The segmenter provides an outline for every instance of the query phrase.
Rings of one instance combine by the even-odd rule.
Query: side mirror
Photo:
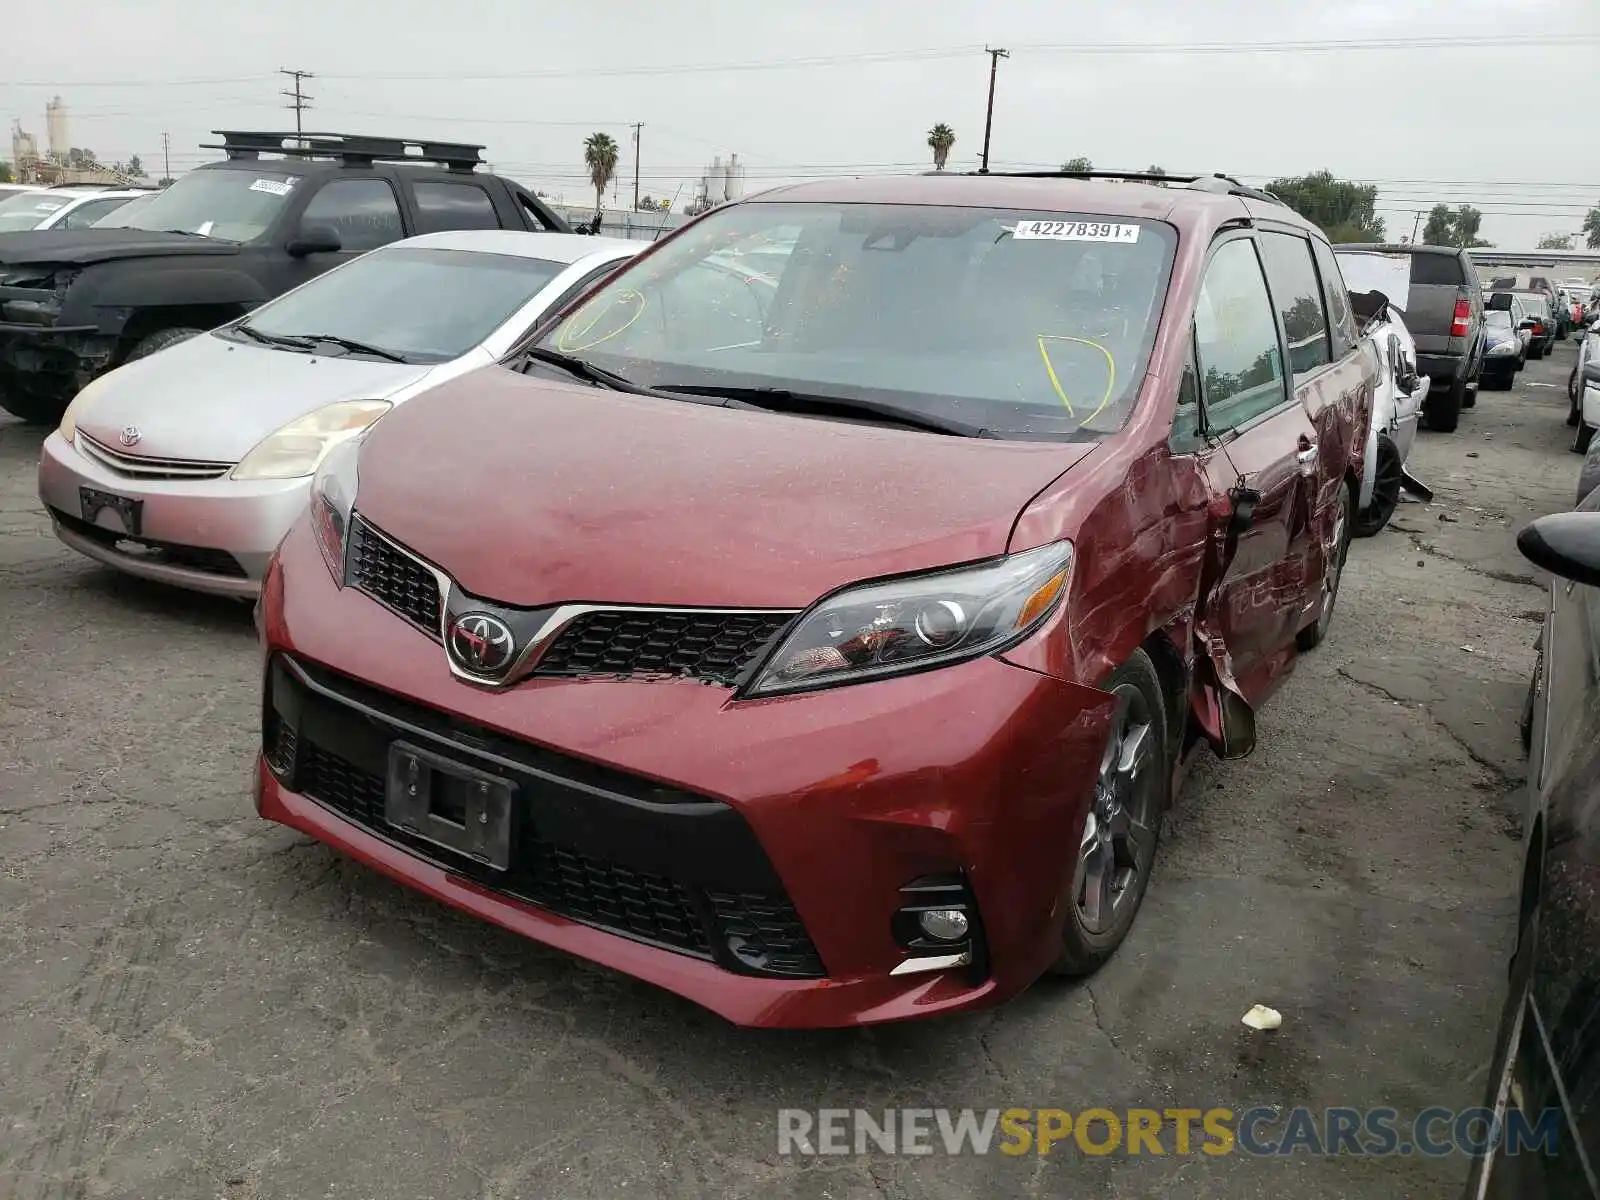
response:
[[[293,257],[303,257],[318,253],[333,253],[342,249],[342,240],[337,230],[331,225],[314,224],[302,226],[298,236],[290,240],[286,248],[288,254]]]
[[[1517,536],[1517,548],[1527,560],[1559,577],[1590,586],[1600,586],[1600,512],[1577,511],[1553,514],[1538,519],[1523,528]]]

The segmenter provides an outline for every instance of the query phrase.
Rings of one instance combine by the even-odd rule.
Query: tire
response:
[[[1477,400],[1479,385],[1475,385],[1466,389],[1463,394],[1462,409],[1471,409],[1475,407]]]
[[[1072,831],[1072,873],[1060,953],[1050,969],[1054,975],[1079,977],[1091,974],[1113,955],[1130,930],[1147,888],[1168,800],[1171,774],[1165,696],[1159,677],[1148,655],[1141,649],[1111,674],[1101,688],[1118,698],[1091,806],[1081,827]]]
[[[1594,433],[1594,428],[1580,422],[1571,448],[1573,452],[1584,454],[1588,452]]]
[[[1453,432],[1458,428],[1460,414],[1465,402],[1465,381],[1460,379],[1453,379],[1448,388],[1437,394],[1431,389],[1425,404],[1425,412],[1429,428],[1441,432]]]
[[[1528,354],[1529,359],[1539,360],[1544,358],[1546,353],[1546,347],[1543,340],[1536,340],[1530,343]]]
[[[1379,434],[1372,499],[1367,507],[1357,513],[1352,526],[1352,536],[1365,538],[1374,536],[1386,526],[1398,507],[1403,486],[1403,466],[1398,449],[1389,437]]]
[[[1333,570],[1325,573],[1322,590],[1322,607],[1317,620],[1300,631],[1296,636],[1296,645],[1302,651],[1313,650],[1326,640],[1331,624],[1347,558],[1353,525],[1352,518],[1353,503],[1351,487],[1347,484],[1340,488],[1338,506],[1335,512]]]
[[[1579,400],[1575,397],[1569,397],[1569,409],[1566,418],[1566,425],[1569,427],[1576,427],[1580,424],[1581,416],[1581,406]]]
[[[147,335],[133,346],[124,361],[129,362],[140,359],[201,334],[204,330],[187,327],[173,327],[160,330]]]
[[[1525,754],[1531,754],[1533,722],[1540,665],[1536,662],[1534,671],[1531,675],[1523,709],[1519,721],[1519,736]]]
[[[1569,398],[1573,406],[1573,411],[1576,412],[1580,397],[1578,381],[1578,368],[1576,362],[1569,376],[1567,389]],[[1569,424],[1573,423],[1569,419]]]
[[[65,411],[67,401],[40,397],[31,394],[6,392],[0,394],[0,408],[28,424],[45,426],[58,423]]]

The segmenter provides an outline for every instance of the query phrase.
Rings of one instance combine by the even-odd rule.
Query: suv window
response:
[[[334,180],[327,183],[312,197],[302,217],[302,225],[322,224],[331,226],[339,232],[343,250],[363,252],[399,239],[404,235],[398,203],[391,184],[381,179]]]
[[[1331,317],[1334,358],[1340,358],[1356,344],[1355,330],[1348,289],[1338,262],[1338,257],[1326,243],[1314,238],[1311,242],[1314,257],[1321,280],[1326,304]]]
[[[1283,403],[1287,397],[1276,324],[1261,267],[1253,241],[1239,237],[1222,245],[1211,258],[1196,304],[1195,333],[1208,425],[1218,431],[1235,428]]]
[[[1291,366],[1297,379],[1331,362],[1330,341],[1327,314],[1308,239],[1290,234],[1264,231],[1258,236],[1273,299],[1283,323]]]
[[[418,233],[470,229],[496,229],[501,227],[488,192],[477,184],[461,182],[415,181],[412,186],[418,209]]]
[[[1418,252],[1411,255],[1410,282],[1415,285],[1444,285],[1465,286],[1468,281],[1467,272],[1457,255],[1437,253]]]

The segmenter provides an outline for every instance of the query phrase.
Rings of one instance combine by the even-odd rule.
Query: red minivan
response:
[[[1044,973],[1088,974],[1123,942],[1146,890],[1164,812],[1194,751],[1249,752],[1256,708],[1328,630],[1345,555],[1377,364],[1358,342],[1341,276],[1323,235],[1275,199],[1219,176],[1147,185],[1096,179],[949,174],[802,183],[714,209],[643,254],[549,322],[509,358],[417,398],[358,439],[329,443],[304,517],[275,556],[258,611],[266,659],[257,809],[457,908],[675,991],[743,1025],[845,1026],[944,1013],[1010,998]]]

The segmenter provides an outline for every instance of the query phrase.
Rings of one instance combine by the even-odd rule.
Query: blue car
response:
[[[1485,349],[1480,376],[1480,387],[1494,389],[1511,389],[1516,374],[1526,362],[1528,335],[1517,327],[1521,324],[1514,311],[1492,309],[1485,312]]]

